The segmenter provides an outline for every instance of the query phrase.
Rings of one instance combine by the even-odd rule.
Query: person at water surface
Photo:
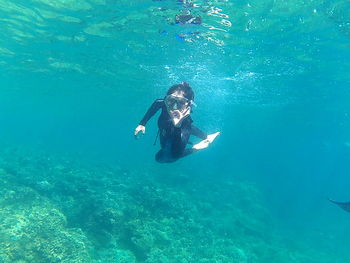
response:
[[[161,163],[166,163],[173,162],[188,155],[208,147],[220,133],[218,132],[208,135],[193,125],[193,121],[190,115],[194,104],[194,92],[187,82],[181,82],[183,83],[171,86],[164,99],[159,99],[155,100],[144,116],[135,130],[134,134],[136,139],[139,133],[145,134],[145,127],[150,118],[160,109],[162,109],[158,122],[160,140],[161,148],[155,156],[156,160]],[[201,141],[190,148],[187,147],[191,134],[201,139]]]

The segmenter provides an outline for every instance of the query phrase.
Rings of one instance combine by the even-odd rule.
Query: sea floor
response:
[[[112,164],[91,163],[69,156],[59,156],[36,150],[18,149],[1,149],[0,168],[0,258],[0,263],[44,263],[53,262],[76,263],[90,262],[97,263],[167,263],[249,263],[259,262],[266,263],[311,263],[346,262],[340,258],[325,251],[319,251],[306,241],[289,239],[275,228],[275,220],[267,209],[262,195],[256,185],[251,182],[214,180],[215,175],[205,181],[202,177],[185,174],[180,171],[164,169],[164,166],[151,165],[141,170],[116,163]]]

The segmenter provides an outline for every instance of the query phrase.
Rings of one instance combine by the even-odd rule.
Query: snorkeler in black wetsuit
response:
[[[185,82],[180,84],[174,85],[168,90],[167,95],[164,99],[157,99],[151,106],[135,130],[135,137],[141,131],[145,134],[145,126],[149,119],[160,109],[162,109],[161,114],[158,121],[161,149],[156,155],[156,161],[163,163],[176,161],[178,159],[202,149],[207,148],[212,141],[219,135],[219,132],[209,135],[206,134],[194,126],[192,118],[190,116],[192,104],[194,106],[194,93],[190,86]],[[193,145],[192,148],[186,148],[187,144],[189,144],[189,139],[191,134],[203,140],[200,143]]]

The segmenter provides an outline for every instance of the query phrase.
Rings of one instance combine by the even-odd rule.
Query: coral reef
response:
[[[0,192],[2,197],[0,201],[0,238],[1,242],[0,253],[0,262],[19,262],[23,263],[28,262],[47,262],[86,263],[91,262],[89,254],[90,244],[83,232],[79,229],[67,228],[67,224],[65,216],[45,198],[41,196],[35,191],[28,187],[18,185],[8,182],[6,178],[11,177],[4,170],[0,170],[0,179],[2,183],[0,186]]]
[[[292,248],[288,243],[274,233],[273,220],[263,202],[263,198],[255,185],[247,182],[222,181],[209,176],[204,180],[188,176],[175,168],[171,171],[163,172],[151,166],[143,171],[123,168],[117,165],[87,164],[77,159],[49,156],[44,153],[3,153],[0,162],[1,198],[0,205],[0,256],[0,262],[5,263],[45,262],[94,263],[245,263],[263,262],[270,263],[330,262],[329,258],[301,246]]]

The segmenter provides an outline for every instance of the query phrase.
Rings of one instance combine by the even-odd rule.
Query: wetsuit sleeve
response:
[[[163,104],[164,104],[164,100],[160,99],[156,99],[158,100],[155,100],[142,119],[139,123],[141,125],[145,126],[151,117],[161,108],[162,108]]]
[[[207,134],[202,131],[198,128],[193,125],[191,125],[191,135],[193,135],[204,140],[205,139],[207,138]]]

